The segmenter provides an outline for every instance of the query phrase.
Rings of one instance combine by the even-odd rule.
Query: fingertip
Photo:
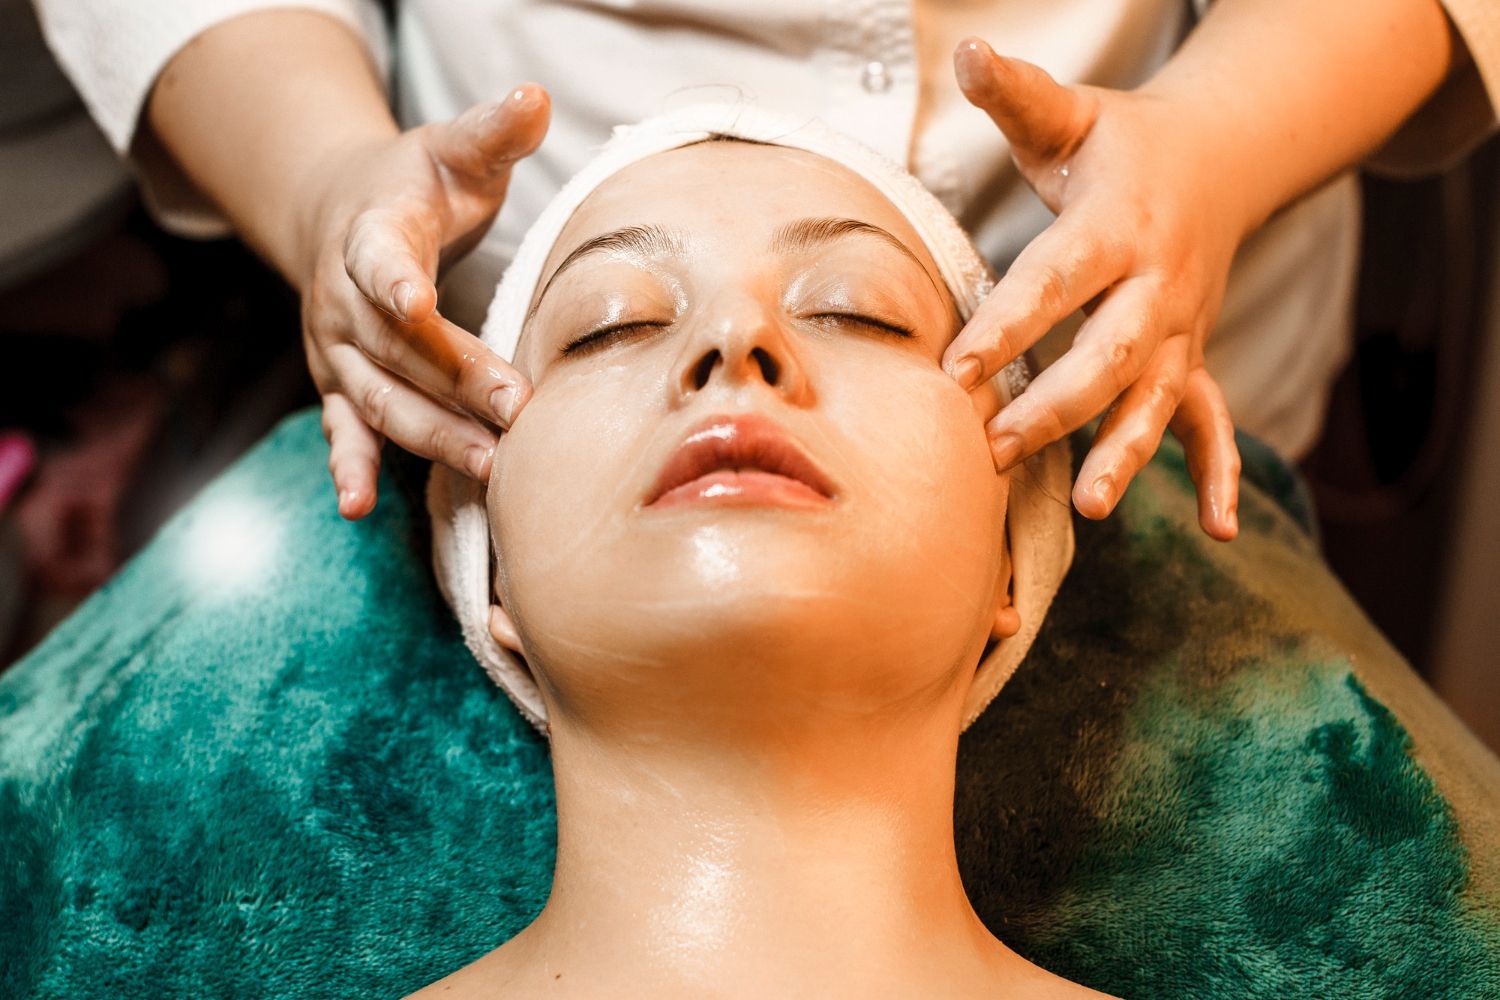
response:
[[[403,282],[411,288],[407,296],[407,324],[418,324],[432,318],[432,313],[437,312],[438,306],[438,290],[428,279],[421,282]]]
[[[1201,527],[1213,540],[1220,542],[1231,542],[1238,536],[1238,523],[1237,518],[1231,516],[1227,519],[1217,520],[1206,517],[1200,520]]]
[[[953,362],[945,365],[945,370],[958,384],[964,392],[971,392],[983,382],[984,371],[982,361],[973,355],[966,355]]]
[[[1018,434],[1008,431],[1003,431],[989,435],[989,445],[997,472],[1006,473],[1024,458],[1024,443]]]
[[[490,476],[495,448],[495,443],[485,445],[473,445],[465,449],[464,456],[464,469],[471,478],[482,484],[487,482]]]
[[[376,500],[374,488],[347,487],[339,489],[338,498],[338,506],[339,514],[348,521],[356,521],[366,516],[373,510]]]
[[[497,107],[505,112],[504,116],[510,126],[521,125],[525,139],[520,143],[516,156],[528,155],[541,141],[550,122],[550,96],[540,84],[528,81],[515,88]]]
[[[416,313],[420,306],[420,302],[417,298],[417,286],[407,280],[399,280],[392,287],[383,308],[393,316],[406,324],[413,322],[421,322],[416,317]]]
[[[533,81],[526,81],[519,85],[508,95],[507,102],[513,105],[519,110],[525,112],[534,111],[550,103],[550,97],[547,91],[540,84]]]
[[[1209,495],[1200,500],[1199,521],[1201,529],[1214,540],[1222,542],[1232,541],[1238,535],[1237,497],[1232,497],[1228,505],[1221,503],[1215,495]]]
[[[955,76],[966,97],[987,91],[992,81],[991,70],[996,53],[987,43],[975,36],[971,36],[961,41],[954,52]]]
[[[1096,521],[1102,520],[1109,515],[1110,510],[1096,494],[1084,488],[1081,483],[1076,485],[1072,493],[1072,500],[1075,508],[1083,517]]]

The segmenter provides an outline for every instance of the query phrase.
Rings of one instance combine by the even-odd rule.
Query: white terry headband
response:
[[[742,104],[699,104],[678,109],[631,126],[620,126],[598,154],[558,192],[528,231],[498,286],[480,337],[500,357],[513,360],[544,264],[568,220],[592,191],[624,167],[655,154],[718,136],[801,149],[833,160],[869,182],[898,209],[918,233],[953,296],[961,321],[967,321],[993,286],[993,275],[955,219],[919,181],[891,160],[821,123]],[[1022,623],[1017,635],[997,641],[980,663],[965,703],[962,726],[967,729],[1021,662],[1070,563],[1074,547],[1068,494],[1071,462],[1065,440],[1044,449],[1011,474],[1007,519],[1012,568],[1012,597]],[[489,632],[488,621],[498,556],[489,530],[484,485],[437,464],[429,479],[428,504],[433,526],[433,560],[438,585],[456,615],[466,643],[485,670],[540,732],[547,735],[546,709],[537,684],[525,660],[498,644]],[[1031,377],[1025,359],[1017,359],[992,380],[1004,405],[1024,389]]]

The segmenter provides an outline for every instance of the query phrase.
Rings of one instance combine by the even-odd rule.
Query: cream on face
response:
[[[988,636],[1006,586],[1003,535],[1007,479],[995,474],[975,406],[937,364],[959,321],[928,254],[900,213],[867,183],[838,165],[803,151],[733,142],[698,144],[648,158],[618,173],[589,196],[565,227],[545,268],[517,359],[535,394],[498,448],[489,494],[490,519],[502,557],[497,588],[548,701],[549,718],[566,717],[596,728],[723,737],[790,711],[871,713],[959,698]],[[734,502],[643,503],[687,440],[728,420],[759,428],[807,458],[837,487],[823,503]]]

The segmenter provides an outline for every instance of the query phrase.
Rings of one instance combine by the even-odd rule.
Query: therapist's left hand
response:
[[[997,468],[1004,470],[1103,413],[1102,421],[1073,490],[1073,504],[1087,517],[1102,518],[1112,510],[1136,473],[1150,460],[1168,426],[1183,443],[1199,499],[1199,523],[1210,536],[1227,541],[1237,534],[1239,456],[1223,394],[1204,366],[1203,345],[1218,315],[1232,258],[1246,230],[1235,194],[1218,186],[1211,134],[1147,92],[1060,85],[1037,66],[999,56],[981,40],[968,39],[955,52],[955,68],[962,91],[1005,133],[1019,169],[1057,219],[1027,246],[944,354],[943,365],[967,390],[983,383],[1078,308],[1090,313],[1069,350],[986,425]]]

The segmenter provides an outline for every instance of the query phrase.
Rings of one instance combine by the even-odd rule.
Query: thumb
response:
[[[483,181],[504,177],[514,162],[532,153],[540,144],[547,130],[550,118],[550,100],[545,90],[536,84],[524,84],[498,103],[476,105],[454,120],[431,126],[427,138],[428,148],[438,163],[455,173],[471,179]]]
[[[1070,156],[1091,130],[1098,111],[1097,101],[1087,93],[1061,85],[1039,67],[1021,60],[1000,56],[985,42],[973,36],[962,41],[954,52],[955,76],[968,101],[987,113],[1009,141],[1019,160],[1032,162],[1064,159]]]

